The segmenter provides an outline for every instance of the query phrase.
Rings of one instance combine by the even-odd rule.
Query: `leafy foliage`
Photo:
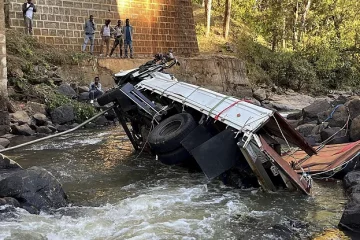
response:
[[[70,105],[74,108],[75,116],[75,121],[79,123],[83,122],[97,114],[97,111],[92,105],[76,101],[76,100],[69,99],[69,98],[56,92],[52,91],[52,92],[45,94],[47,95],[46,104],[48,108],[50,111],[58,107],[66,105]]]
[[[254,83],[273,83],[284,87],[302,91],[312,91],[316,94],[323,90],[332,89],[358,88],[360,84],[360,37],[358,33],[360,26],[360,2],[344,0],[254,0],[233,0],[231,16],[232,17],[230,39],[238,48],[237,55],[246,61],[250,80]],[[213,14],[212,31],[218,31],[218,27],[224,20],[216,18],[223,13],[225,0],[219,0],[213,2]],[[197,21],[197,32],[201,50],[203,39],[203,28],[205,21]],[[193,0],[193,4],[202,4],[200,0]]]

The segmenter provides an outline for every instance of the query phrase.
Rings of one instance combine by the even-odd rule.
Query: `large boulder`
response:
[[[300,120],[302,116],[302,112],[300,111],[292,113],[291,113],[287,115],[287,119],[290,120]]]
[[[352,204],[350,203],[346,206],[339,224],[339,227],[342,229],[349,230],[353,232],[360,233],[360,204]]]
[[[79,86],[77,89],[79,93],[80,94],[85,92],[88,93],[89,91],[89,87],[87,86]]]
[[[329,110],[331,107],[331,106],[327,100],[316,100],[315,102],[310,105],[306,107],[302,110],[303,118],[303,123],[307,123],[313,121],[318,120],[318,115],[321,111],[322,112]]]
[[[3,146],[5,148],[9,146],[10,145],[10,141],[8,139],[4,138],[0,138],[0,146]]]
[[[330,127],[343,127],[348,121],[348,117],[349,113],[348,112],[347,107],[342,105],[343,106],[340,106],[335,109],[331,109],[327,111],[322,112],[318,114],[318,118],[320,123],[326,121],[328,122]]]
[[[339,130],[342,128],[338,127],[333,127],[335,128],[331,128],[323,129],[320,133],[322,141],[324,141],[328,139],[332,136],[334,135],[333,140],[328,143],[332,144],[336,144],[349,142],[349,138],[346,132],[346,130]],[[346,140],[348,141],[345,141]]]
[[[350,172],[345,176],[343,180],[344,188],[347,189],[348,189],[356,185],[360,185],[360,171],[354,171]]]
[[[354,119],[353,120],[350,127],[350,137],[351,141],[356,141],[360,140],[360,116],[359,116]]]
[[[75,118],[74,111],[73,107],[69,105],[65,105],[57,108],[52,111],[51,114],[50,113],[53,123],[58,124],[62,124],[73,121]]]
[[[318,125],[314,124],[303,124],[305,125],[301,125],[297,127],[296,127],[295,131],[296,129],[302,136],[307,137],[311,135],[313,131],[313,129]]]
[[[60,184],[53,175],[44,169],[37,167],[33,167],[26,170],[19,170],[0,181],[0,197],[11,197],[19,200],[21,206],[32,213],[36,213],[43,210],[44,211],[67,206],[67,197]]]
[[[267,96],[266,95],[266,90],[264,89],[260,89],[262,88],[255,90],[253,94],[253,97],[258,100],[261,101],[265,100]]]
[[[26,111],[27,111],[29,115],[33,115],[37,113],[40,113],[45,115],[47,114],[46,109],[46,105],[44,104],[42,104],[34,102],[27,102],[26,107]]]
[[[347,103],[344,105],[348,107],[351,119],[353,119],[359,116],[360,114],[360,99],[356,98],[358,99],[353,99],[347,102]]]
[[[77,98],[81,101],[85,101],[90,99],[89,94],[88,92],[84,92],[79,94],[79,98]]]
[[[23,124],[25,125],[13,125],[11,126],[12,130],[13,133],[19,135],[31,136],[35,134],[34,130],[31,129],[28,124]]]
[[[45,115],[41,113],[37,113],[33,115],[33,119],[34,119],[37,126],[42,126],[46,125],[49,120],[46,116],[47,115]]]
[[[59,132],[64,132],[71,129],[72,128],[68,125],[56,125],[56,130]]]
[[[18,111],[14,113],[10,113],[10,120],[12,123],[16,123],[20,125],[25,124],[31,123],[30,122],[31,120],[29,116],[26,112],[27,111]]]
[[[321,138],[320,134],[316,134],[318,135],[312,135],[305,137],[306,141],[308,142],[310,146],[318,146],[321,142]]]
[[[46,134],[51,134],[53,131],[49,128],[46,126],[41,126],[37,128],[36,131],[37,133]]]
[[[75,91],[70,85],[65,83],[66,84],[62,84],[58,87],[57,91],[61,94],[71,98],[73,98],[77,97],[77,93]]]
[[[329,124],[326,122],[324,123],[322,123],[316,126],[312,131],[312,135],[320,135],[321,131],[322,131],[327,128]]]

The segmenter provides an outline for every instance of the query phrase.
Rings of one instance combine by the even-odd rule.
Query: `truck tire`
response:
[[[188,159],[192,157],[191,156],[190,154],[185,148],[181,147],[169,153],[163,153],[158,155],[158,160],[162,163],[166,165],[177,165],[183,163]]]
[[[192,131],[196,128],[197,124],[191,115],[187,113],[181,113],[172,116],[159,123],[150,133],[148,138],[148,142],[155,153],[159,154],[171,152],[181,147],[181,141]]]

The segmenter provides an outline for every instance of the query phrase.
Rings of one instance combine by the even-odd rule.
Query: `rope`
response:
[[[167,106],[166,106],[154,115],[151,122],[151,127],[149,133],[145,142],[143,145],[143,146],[140,152],[135,158],[134,160],[136,160],[140,157],[144,150],[148,142],[149,136],[152,130],[155,128],[154,125],[155,118],[160,115],[160,113],[167,110]]]
[[[299,166],[302,172],[302,177],[301,175],[300,181],[304,179],[307,183],[307,189],[311,189],[312,185],[312,180],[311,175],[307,174],[301,166]],[[284,139],[289,148],[290,149],[291,149],[290,145],[281,128],[275,116],[273,116],[282,136],[283,136]],[[297,163],[297,159],[292,155],[289,155],[294,159]]]
[[[340,106],[343,106],[343,104],[340,104],[336,106],[326,120],[323,121],[326,122],[331,119],[332,119],[335,112]]]
[[[30,145],[46,140],[50,139],[67,134],[72,132],[80,128],[90,122],[104,114],[113,108],[114,107],[109,107],[109,108],[101,112],[93,117],[89,119],[77,126],[73,128],[66,131],[49,136],[31,141],[26,143],[22,144],[12,147],[1,150],[0,149],[0,153],[16,149]]]

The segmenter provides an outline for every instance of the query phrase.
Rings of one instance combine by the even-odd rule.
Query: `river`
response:
[[[256,190],[245,191],[226,187],[218,180],[209,181],[202,173],[190,172],[182,168],[165,166],[145,154],[135,155],[124,133],[117,129],[106,129],[94,131],[82,131],[50,141],[36,144],[7,154],[25,168],[33,166],[40,166],[46,169],[59,179],[69,197],[70,205],[51,214],[30,215],[24,210],[18,210],[14,216],[0,219],[0,239],[56,239],[98,240],[103,239],[210,239],[289,239],[289,233],[280,226],[292,219],[297,219],[306,222],[308,226],[300,227],[290,239],[304,239],[327,228],[336,227],[340,219],[345,201],[341,184],[332,182],[316,183],[313,197],[304,196],[299,193],[282,192],[276,193],[266,193]]]

